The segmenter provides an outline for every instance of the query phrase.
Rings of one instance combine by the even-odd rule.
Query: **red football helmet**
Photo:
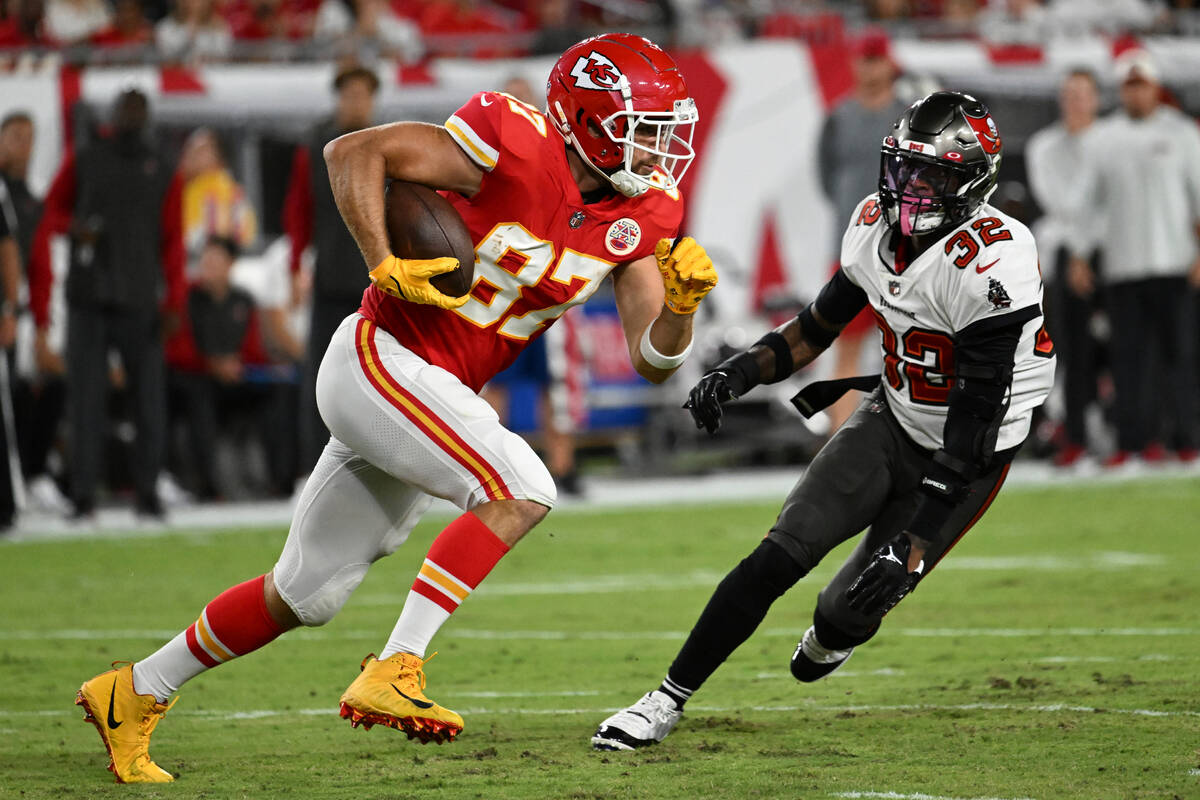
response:
[[[629,34],[605,34],[584,40],[566,50],[552,69],[547,86],[548,114],[558,130],[583,160],[609,180],[620,193],[634,197],[653,187],[673,190],[695,156],[691,141],[698,114],[676,63],[661,49],[646,38]]]

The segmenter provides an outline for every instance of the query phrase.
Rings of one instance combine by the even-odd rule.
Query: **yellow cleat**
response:
[[[148,750],[151,733],[171,706],[157,702],[153,696],[136,694],[132,678],[132,663],[113,662],[114,669],[103,673],[84,683],[79,689],[75,703],[83,708],[86,714],[85,721],[92,723],[98,730],[110,757],[108,768],[115,776],[118,783],[164,783],[174,781],[174,776],[157,765],[149,756]]]
[[[424,694],[425,680],[423,664],[430,660],[406,653],[400,653],[381,661],[371,654],[362,661],[360,674],[344,693],[340,703],[340,717],[350,720],[352,727],[363,726],[366,730],[378,723],[400,730],[424,743],[452,741],[463,730],[464,724],[460,715],[429,700]]]

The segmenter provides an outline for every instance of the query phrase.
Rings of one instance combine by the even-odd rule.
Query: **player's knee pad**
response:
[[[324,625],[337,614],[366,575],[369,563],[344,564],[328,575],[316,575],[306,572],[303,568],[295,570],[281,569],[282,562],[275,567],[274,580],[279,595],[292,610],[303,625],[311,627]]]
[[[831,650],[844,650],[859,646],[870,640],[878,630],[878,621],[868,631],[856,633],[848,631],[828,619],[821,611],[819,606],[814,609],[813,620],[814,632],[821,646]]]

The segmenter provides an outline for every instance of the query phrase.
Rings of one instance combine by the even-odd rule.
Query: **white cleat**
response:
[[[645,695],[630,707],[617,712],[602,722],[590,741],[595,750],[631,750],[662,742],[681,718],[682,714],[671,698],[656,690]]]
[[[791,672],[796,679],[803,682],[813,682],[828,675],[843,665],[849,658],[853,651],[853,647],[842,650],[831,650],[822,646],[815,635],[815,628],[810,625],[798,644],[791,660]]]

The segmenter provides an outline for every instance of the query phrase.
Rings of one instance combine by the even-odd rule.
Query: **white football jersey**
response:
[[[1034,237],[1025,225],[987,204],[907,264],[897,266],[895,254],[889,250],[889,230],[876,194],[860,202],[843,237],[840,265],[849,279],[864,290],[881,331],[884,362],[882,382],[890,408],[905,431],[917,445],[930,450],[941,449],[954,367],[956,334],[974,324],[1016,313],[1025,321],[1016,351],[1008,409],[1000,427],[996,447],[998,451],[1018,446],[1028,434],[1033,409],[1042,403],[1052,386],[1055,363],[1052,344],[1045,332],[1041,307],[1042,283]]]

